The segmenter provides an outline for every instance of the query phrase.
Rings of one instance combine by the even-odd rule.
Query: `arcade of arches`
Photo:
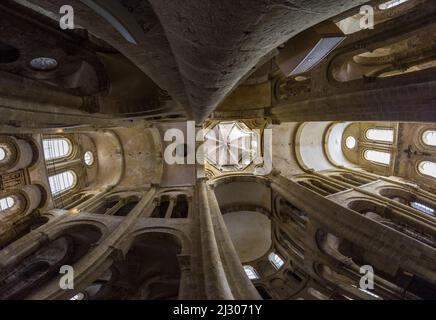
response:
[[[63,0],[2,0],[0,10],[0,299],[62,299],[66,300],[151,299],[234,299],[343,300],[436,299],[436,46],[436,2],[432,0],[385,1],[367,0],[304,1],[304,8],[291,1],[197,1],[128,0],[96,1],[93,8],[78,0],[68,1],[75,10],[75,30],[60,30],[58,19]],[[204,162],[189,162],[193,149],[187,141],[173,150],[183,161],[170,164],[164,152],[174,144],[165,137],[169,129],[177,129],[189,137],[188,120],[196,120],[196,130],[206,129]],[[60,268],[67,265],[74,267],[74,290],[59,288]],[[362,4],[374,7],[374,29],[359,29]],[[374,271],[374,288],[361,288],[361,266],[371,266]]]

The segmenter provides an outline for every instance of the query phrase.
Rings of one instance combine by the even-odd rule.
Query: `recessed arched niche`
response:
[[[132,198],[125,201],[125,202],[122,206],[113,213],[114,216],[121,216],[125,217],[126,216],[138,205],[139,201],[139,199]]]
[[[182,251],[182,244],[178,237],[170,233],[156,232],[148,232],[136,236],[125,257],[122,261],[116,261],[107,271],[102,274],[98,280],[85,290],[88,299],[99,300],[115,300],[119,299],[136,300],[173,300],[178,298],[181,275],[178,260],[178,256]]]
[[[320,178],[314,177],[307,177],[305,178],[300,178],[296,180],[296,182],[306,188],[310,189],[310,190],[323,196],[326,196],[331,195],[337,193],[346,189],[346,188],[341,185],[332,183],[328,180],[318,179]]]
[[[387,227],[391,228],[430,246],[436,247],[435,237],[436,235],[432,228],[427,225],[417,221],[416,219],[410,218],[392,207],[386,207],[380,204],[367,200],[353,200],[348,205],[349,208],[361,214],[367,218],[379,223]]]
[[[178,195],[176,199],[176,202],[172,212],[171,218],[187,218],[188,216],[189,207],[189,203],[188,199],[186,195]]]
[[[433,199],[398,188],[383,188],[379,190],[379,194],[385,197],[395,201],[402,204],[406,205],[430,216],[436,216],[436,203]]]
[[[243,208],[243,210],[271,212],[272,205],[271,202],[271,190],[264,179],[257,177],[242,176],[240,177],[235,176],[216,180],[214,190],[217,200],[222,212],[229,212],[229,209],[236,208]]]
[[[161,194],[159,197],[155,198],[155,206],[150,216],[151,218],[184,219],[188,218],[190,202],[188,196],[184,194],[176,192],[172,192],[168,191],[168,192]]]
[[[101,238],[103,234],[99,228],[93,225],[85,224],[77,224],[58,231],[54,239],[42,245],[24,258],[13,265],[7,266],[0,271],[0,282],[2,285],[0,288],[0,299],[4,300],[15,299],[25,299],[37,290],[59,275],[60,267],[64,265],[73,265],[88,253],[91,249]]]
[[[274,210],[275,214],[277,214],[279,219],[284,223],[290,223],[305,231],[309,218],[307,214],[286,200],[279,196],[278,196],[274,203]]]
[[[167,195],[163,195],[155,202],[157,202],[155,207],[151,215],[151,218],[165,218],[166,216],[167,211],[169,207],[170,201],[170,197]]]
[[[376,180],[376,178],[370,177],[359,173],[353,172],[336,172],[338,173],[329,174],[329,178],[330,177],[334,179],[348,184],[354,186],[361,186],[367,184]]]

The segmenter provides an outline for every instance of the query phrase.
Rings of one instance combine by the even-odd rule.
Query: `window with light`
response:
[[[369,129],[366,131],[366,135],[367,139],[374,141],[378,141],[382,142],[393,143],[394,139],[394,130],[392,129]]]
[[[86,153],[85,151],[84,157],[84,161],[87,166],[92,166],[94,163],[94,155],[91,151],[87,151]]]
[[[15,200],[11,197],[0,198],[0,212],[7,210],[11,208],[15,205]]]
[[[72,151],[72,145],[70,140],[65,138],[54,138],[52,139],[44,139],[43,142],[44,157],[47,161],[51,160],[55,160],[65,158],[71,155]]]
[[[366,160],[376,163],[376,164],[389,165],[391,160],[391,154],[387,152],[380,151],[374,150],[367,150],[366,152],[365,150],[364,156]]]
[[[207,161],[223,171],[228,171],[243,170],[253,162],[257,156],[259,141],[258,135],[244,124],[240,122],[221,122],[215,126],[212,130],[209,130],[205,136],[204,150]]]
[[[424,175],[434,178],[436,178],[436,163],[434,162],[428,161],[424,161],[420,163],[418,169],[419,167],[419,172]]]
[[[72,189],[76,186],[77,180],[77,176],[75,172],[71,170],[69,170],[49,177],[49,182],[52,194],[55,196],[59,195],[67,191]]]
[[[429,146],[436,146],[436,130],[428,130],[423,133],[422,139],[425,144]]]
[[[84,300],[85,298],[85,294],[80,292],[80,293],[77,294],[71,298],[69,299],[72,300]]]
[[[383,10],[387,10],[398,6],[410,0],[392,0],[383,3],[379,5],[379,9]]]
[[[411,207],[412,207],[426,214],[434,216],[435,214],[434,209],[430,207],[419,202],[412,202],[410,203]]]
[[[270,253],[268,257],[269,260],[274,267],[278,270],[284,265],[284,262],[282,258],[275,253]]]
[[[243,267],[246,274],[250,280],[254,280],[259,279],[259,277],[255,269],[251,266],[246,265],[246,266]]]
[[[3,161],[6,157],[6,150],[4,148],[0,147],[0,161]]]
[[[348,149],[352,149],[356,147],[357,143],[356,139],[354,137],[350,136],[348,137],[347,137],[345,142],[346,146]]]

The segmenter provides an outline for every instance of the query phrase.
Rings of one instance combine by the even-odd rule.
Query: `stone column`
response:
[[[203,261],[202,260],[205,284],[206,298],[213,300],[225,300],[234,299],[234,297],[229,286],[219,251],[215,236],[208,196],[206,182],[203,180],[198,184],[199,196],[200,235]]]
[[[219,249],[224,261],[225,270],[228,276],[235,299],[242,300],[262,299],[251,281],[247,276],[242,265],[226,226],[214,191],[210,187],[207,188],[211,209],[213,224],[215,229],[216,239],[219,245]]]
[[[224,222],[215,194],[203,180],[200,184],[200,217],[204,272],[206,283],[206,291],[208,299],[215,299],[214,293],[224,295],[224,299],[260,299],[260,296],[252,283],[246,275]]]
[[[170,219],[174,208],[175,207],[176,199],[175,197],[171,197],[169,201],[169,204],[167,210],[165,214],[165,218],[168,219]]]

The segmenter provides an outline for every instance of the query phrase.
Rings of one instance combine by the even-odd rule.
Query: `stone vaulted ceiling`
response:
[[[328,0],[324,1],[306,0],[245,0],[239,1],[193,0],[181,1],[159,0],[120,0],[119,3],[126,9],[115,14],[134,18],[144,33],[137,38],[138,44],[129,43],[103,18],[81,1],[73,0],[68,3],[74,7],[78,24],[97,36],[105,40],[129,58],[176,101],[183,106],[191,118],[201,121],[208,117],[224,98],[237,86],[238,82],[266,58],[273,54],[276,48],[300,32],[320,22],[366,2],[365,0]],[[59,8],[65,3],[60,0],[16,0],[16,2],[35,8],[51,17],[58,17]]]

